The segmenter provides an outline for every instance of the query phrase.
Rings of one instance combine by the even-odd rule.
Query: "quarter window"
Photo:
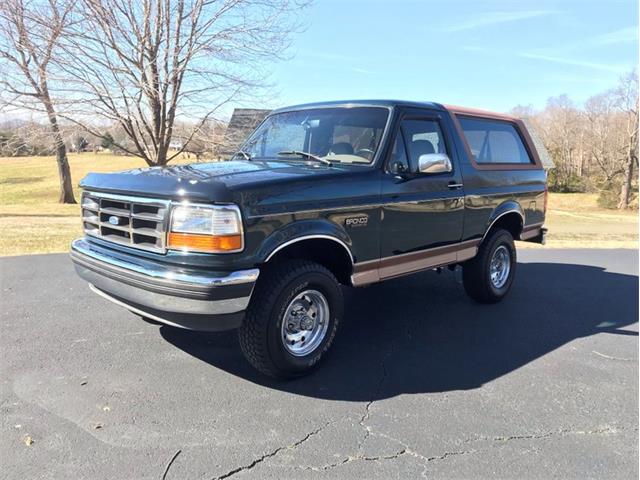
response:
[[[477,163],[482,164],[531,164],[531,159],[518,132],[513,124],[504,121],[459,117],[458,119],[469,147]]]

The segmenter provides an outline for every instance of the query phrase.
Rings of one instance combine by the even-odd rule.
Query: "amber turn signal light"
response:
[[[237,251],[242,249],[242,235],[217,235],[219,236],[170,232],[168,236],[168,248],[176,249],[214,253],[219,253],[233,251]]]

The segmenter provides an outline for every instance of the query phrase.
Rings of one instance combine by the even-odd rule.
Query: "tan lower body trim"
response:
[[[403,254],[355,264],[352,279],[353,286],[360,286],[373,283],[407,274],[460,262],[473,258],[476,254],[480,239],[475,239],[456,244]]]

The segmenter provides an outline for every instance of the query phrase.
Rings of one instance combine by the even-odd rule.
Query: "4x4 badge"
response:
[[[345,219],[345,226],[350,227],[366,226],[368,223],[368,216],[364,215],[359,216],[355,217],[350,217]]]

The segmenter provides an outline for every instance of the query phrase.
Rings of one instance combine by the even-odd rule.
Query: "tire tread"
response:
[[[516,265],[515,258],[515,248],[512,235],[507,230],[501,229],[496,229],[488,235],[479,247],[477,255],[472,259],[464,263],[463,268],[463,285],[466,292],[471,298],[480,303],[495,303],[500,301],[510,289],[512,278],[509,282],[509,285],[504,294],[500,295],[495,294],[489,282],[490,281],[486,273],[491,259],[491,255],[497,243],[506,242],[513,253],[513,261],[511,266],[512,270],[511,275],[513,279]]]
[[[321,265],[311,261],[295,259],[286,261],[265,267],[254,290],[250,304],[246,311],[244,322],[237,332],[241,349],[244,355],[251,365],[263,374],[277,378],[285,378],[291,376],[279,369],[269,354],[266,338],[272,310],[284,288],[295,278],[308,273],[321,273],[329,277],[338,285],[338,281],[331,271]]]

